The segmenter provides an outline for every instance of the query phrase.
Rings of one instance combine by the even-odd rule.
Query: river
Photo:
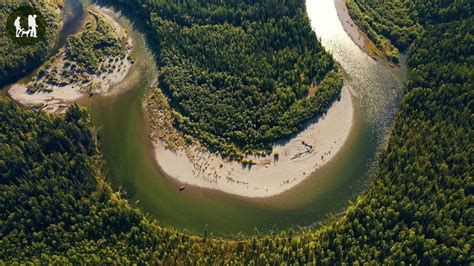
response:
[[[153,44],[153,40],[146,35],[142,21],[125,9],[117,7],[122,13],[116,15],[132,36],[134,47],[132,55],[136,62],[131,68],[131,72],[124,82],[115,88],[112,95],[94,97],[85,103],[90,109],[93,122],[98,131],[100,148],[105,160],[106,177],[116,190],[125,191],[130,202],[156,218],[160,224],[177,228],[196,234],[202,234],[206,229],[214,235],[230,236],[240,232],[247,235],[254,234],[257,228],[259,232],[267,232],[273,230],[284,230],[290,227],[314,225],[324,221],[330,213],[339,213],[347,207],[349,200],[355,200],[358,194],[362,193],[369,183],[376,156],[386,137],[401,97],[401,81],[398,75],[385,64],[375,61],[358,48],[345,32],[338,18],[333,0],[308,0],[307,9],[313,28],[325,47],[331,52],[344,70],[346,75],[346,82],[352,89],[355,109],[353,129],[345,146],[330,162],[292,189],[273,197],[256,199],[234,196],[217,191],[193,187],[189,187],[183,192],[179,192],[174,181],[162,173],[154,159],[143,104],[143,100],[149,88],[155,85],[157,78],[157,70],[153,54],[147,46]],[[77,3],[78,0],[67,0]]]

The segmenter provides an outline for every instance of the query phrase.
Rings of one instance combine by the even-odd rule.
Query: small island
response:
[[[227,169],[228,162],[236,163],[244,171],[260,168],[258,160],[269,160],[268,169],[290,160],[296,162],[308,160],[314,150],[320,156],[324,146],[333,146],[329,140],[344,133],[350,117],[350,95],[354,96],[354,125],[345,149],[325,167],[336,171],[327,175],[323,169],[310,181],[276,197],[261,199],[238,197],[167,181],[154,166],[150,152],[144,106],[150,114],[153,140],[160,140],[173,155],[201,147],[214,156],[218,153],[202,140],[212,137],[202,121],[194,122],[200,131],[209,134],[200,139],[198,132],[181,129],[179,118],[193,119],[185,110],[208,114],[190,105],[180,109],[174,97],[190,103],[189,95],[203,93],[203,81],[177,72],[180,89],[166,91],[156,79],[155,61],[167,56],[180,61],[179,48],[173,47],[159,57],[153,57],[149,48],[158,45],[145,36],[167,37],[160,31],[151,30],[140,33],[124,19],[120,19],[133,37],[135,63],[126,79],[113,89],[112,97],[92,97],[98,104],[89,109],[73,104],[61,116],[33,110],[0,93],[0,265],[320,265],[472,265],[474,260],[473,220],[474,164],[474,1],[347,0],[354,4],[346,6],[343,0],[307,0],[307,13],[320,41],[332,54],[344,71],[345,83],[321,115],[306,120],[290,139],[280,136],[269,155],[265,147],[243,150],[243,158],[228,159],[218,168]],[[133,23],[145,17],[152,24],[192,34],[195,27],[213,28],[211,21],[217,20],[229,27],[271,21],[280,14],[287,14],[299,0],[265,1],[205,0],[191,1],[113,0],[123,3]],[[346,12],[356,7],[361,16],[353,20],[364,32],[367,25],[379,36],[385,36],[400,52],[408,44],[409,80],[402,84],[398,73],[382,60],[374,60],[354,43],[348,34],[357,33],[359,28],[348,28],[336,9]],[[0,82],[10,83],[26,75],[23,87],[40,80],[27,74],[44,60],[54,42],[16,49],[1,35]],[[19,4],[35,4],[51,22],[57,19],[57,4],[63,0],[11,0],[0,3],[0,21]],[[55,73],[48,66],[41,77],[59,77],[56,81],[29,87],[32,95],[52,95],[67,74]],[[102,69],[103,60],[82,64],[80,56],[64,54],[51,60],[80,67]],[[208,60],[186,61],[181,67],[161,61],[161,70],[195,69],[200,63],[202,72],[212,69]],[[311,84],[307,92],[297,99],[320,99],[324,81]],[[412,20],[420,23],[422,30],[407,44],[403,32]],[[243,87],[246,101],[237,101],[244,109],[259,105],[260,100]],[[187,42],[178,35],[168,35],[189,45],[215,47],[217,34],[207,42]],[[268,28],[266,37],[258,40],[262,45],[266,39],[278,47],[281,38],[271,39],[275,32]],[[224,115],[221,102],[231,104],[220,97],[209,102]],[[76,86],[83,96],[101,91]],[[295,31],[288,20],[284,30],[293,39]],[[74,79],[92,80],[96,72],[92,71]],[[220,54],[243,60],[224,47]],[[257,174],[239,186],[248,186],[261,176]],[[276,106],[274,91],[263,95]],[[79,4],[88,0],[65,0],[64,5]],[[329,127],[330,137],[325,132],[313,129],[318,126]],[[353,39],[365,42],[369,36],[356,35]],[[298,146],[288,154],[280,147]],[[277,111],[261,112],[279,119]],[[396,98],[392,90],[403,91],[400,99]],[[220,189],[223,182],[233,183],[217,179],[216,187]],[[190,9],[200,20],[182,11]],[[261,118],[243,120],[250,125]],[[210,167],[200,163],[203,174]],[[237,111],[228,117],[239,120]],[[212,116],[211,122],[226,118]],[[54,30],[45,37],[51,41]],[[197,162],[207,160],[204,153]],[[211,75],[226,75],[226,70]],[[128,92],[116,93],[127,86]],[[301,170],[298,164],[288,168]],[[170,165],[181,165],[175,159]],[[265,73],[265,63],[259,67]]]
[[[109,92],[110,87],[122,81],[125,77],[134,61],[131,57],[132,47],[132,39],[128,38],[126,29],[119,24],[108,9],[94,6],[89,6],[87,15],[79,32],[68,37],[66,44],[59,52],[44,63],[35,73],[33,78],[25,84],[19,83],[12,86],[9,92],[12,98],[26,105],[52,112],[63,112],[68,105],[82,98]]]

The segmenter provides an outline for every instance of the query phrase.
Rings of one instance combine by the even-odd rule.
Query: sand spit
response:
[[[225,161],[219,156],[210,153],[204,148],[194,145],[174,151],[167,149],[162,141],[155,139],[154,143],[155,159],[164,172],[181,183],[205,188],[216,189],[228,193],[248,197],[266,197],[276,195],[295,186],[332,159],[343,146],[350,134],[353,122],[354,112],[350,87],[345,85],[342,90],[340,101],[335,101],[326,114],[316,122],[312,122],[301,132],[291,139],[274,144],[273,152],[270,156],[262,157],[251,156],[247,158],[252,160],[257,164],[244,167],[241,163]]]

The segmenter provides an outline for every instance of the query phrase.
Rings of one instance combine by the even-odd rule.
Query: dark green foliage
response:
[[[390,42],[400,50],[406,50],[422,31],[424,26],[431,24],[446,22],[469,18],[473,12],[473,2],[469,0],[443,1],[438,1],[387,0],[383,1],[377,0],[347,0],[347,4],[349,12],[356,23],[366,32],[369,37],[378,47],[382,49],[389,59],[396,62],[398,61],[398,51],[394,50],[390,46]]]
[[[22,256],[20,251],[31,241],[42,240],[58,249],[64,249],[53,232],[58,227],[69,227],[75,224],[74,218],[70,214],[88,206],[79,206],[79,203],[97,189],[96,176],[98,172],[97,154],[95,141],[91,131],[88,115],[77,107],[71,107],[64,118],[47,116],[43,114],[22,108],[6,98],[0,98],[0,169],[0,189],[1,193],[0,202],[2,220],[0,229],[2,242],[2,256]],[[45,234],[52,229],[51,235]]]
[[[12,11],[25,4],[25,1],[9,0],[9,1],[0,1],[0,86],[4,85],[16,77],[18,77],[39,65],[42,60],[47,56],[53,45],[56,34],[59,28],[59,11],[58,6],[51,1],[29,1],[28,4],[33,6],[41,11],[45,19],[47,25],[46,30],[46,35],[44,39],[35,44],[29,45],[22,45],[15,42],[7,35],[6,30],[7,19]]]
[[[347,0],[348,9],[352,17],[356,22],[368,35],[375,43],[379,46],[384,37],[392,41],[395,46],[402,50],[407,49],[413,40],[414,40],[421,29],[415,14],[416,10],[414,1],[385,1],[365,0],[361,1]]]
[[[170,229],[164,229],[151,222],[138,210],[132,208],[116,194],[112,194],[109,186],[105,184],[100,172],[100,160],[89,116],[85,110],[72,105],[63,117],[48,115],[23,108],[6,97],[0,97],[0,264],[30,261],[36,264],[48,262],[85,264],[94,263],[120,263],[143,262],[166,258],[170,254],[186,259],[186,254],[180,254],[179,246],[199,250],[201,243],[199,239],[181,235]]]
[[[311,28],[305,9],[304,1],[186,1],[182,3],[166,1],[146,1],[137,1],[144,7],[138,7],[147,18],[159,44],[160,70],[160,87],[171,96],[172,105],[178,112],[176,116],[178,125],[185,133],[197,137],[212,150],[216,150],[225,156],[243,156],[235,150],[235,145],[245,153],[251,153],[253,149],[269,149],[272,142],[297,132],[308,119],[322,115],[337,96],[342,86],[342,79],[337,73],[337,68],[332,58],[322,47]],[[307,98],[309,86],[322,83],[316,95],[311,98]],[[127,1],[126,5],[133,5],[133,1]]]
[[[474,28],[474,20],[472,19],[440,24],[427,27],[426,31],[415,41],[410,50],[411,78],[408,83],[406,93],[396,120],[388,147],[384,154],[378,173],[370,189],[353,210],[348,213],[347,220],[330,230],[329,237],[329,246],[342,246],[343,253],[337,254],[337,248],[332,248],[336,253],[336,260],[353,261],[354,258],[373,258],[380,262],[408,262],[416,264],[467,264],[473,260],[472,247],[474,243],[472,236],[474,229],[472,222],[473,212],[472,204],[474,188],[473,183],[474,121],[473,113],[474,95],[472,60],[473,48],[472,35]],[[444,65],[450,66],[449,71]]]
[[[459,16],[460,20],[440,23],[430,23],[410,48],[409,61],[411,72],[404,98],[394,124],[392,134],[370,188],[348,210],[346,216],[323,227],[315,232],[304,232],[297,236],[290,232],[241,241],[206,239],[179,233],[172,229],[160,227],[112,193],[99,174],[94,171],[99,164],[94,159],[97,155],[87,115],[75,107],[63,118],[55,118],[20,108],[9,100],[0,99],[0,164],[1,182],[0,263],[23,262],[91,263],[224,264],[304,264],[333,265],[338,263],[357,264],[470,265],[474,261],[473,218],[474,132],[474,94],[472,66],[474,20]]]

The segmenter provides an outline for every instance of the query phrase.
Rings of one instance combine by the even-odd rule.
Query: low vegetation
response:
[[[183,134],[177,130],[174,126],[174,118],[173,109],[170,107],[169,100],[163,92],[158,88],[153,88],[147,100],[147,105],[146,105],[149,116],[151,128],[151,138],[154,140],[159,139],[165,144],[166,148],[171,150],[176,151],[185,145],[185,139],[187,139],[189,143],[192,143],[192,138],[183,138]]]
[[[79,72],[87,72],[91,74],[103,71],[108,71],[107,66],[103,64],[108,58],[112,58],[115,60],[123,59],[126,55],[121,43],[122,40],[115,34],[112,26],[104,20],[104,18],[94,12],[89,11],[90,16],[83,30],[77,34],[69,36],[65,47],[67,61],[75,62]]]
[[[48,62],[44,64],[38,72],[35,80],[29,83],[27,87],[29,92],[32,93],[39,91],[48,92],[52,91],[55,87],[62,87],[74,84],[80,87],[82,92],[92,93],[101,91],[102,84],[98,81],[100,76],[118,72],[125,62],[129,60],[130,44],[115,32],[113,26],[100,15],[90,10],[85,23],[85,24],[77,34],[68,36],[66,44],[56,56],[50,58]]]

